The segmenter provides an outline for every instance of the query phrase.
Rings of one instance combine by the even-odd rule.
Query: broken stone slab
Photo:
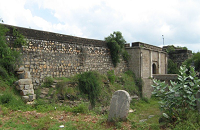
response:
[[[29,95],[29,102],[30,102],[36,99],[36,94],[32,94],[34,95]]]
[[[29,96],[22,96],[22,100],[25,102],[28,102],[29,100]]]
[[[25,70],[24,66],[19,67],[16,71],[18,72],[16,73],[21,72],[25,71]]]
[[[16,89],[19,90],[24,90],[24,87],[26,86],[22,85],[16,85]]]
[[[23,96],[30,95],[32,95],[34,94],[34,89],[30,89],[32,90],[23,90],[19,93]]]
[[[18,85],[28,85],[32,84],[32,79],[22,79],[18,80]]]
[[[31,85],[24,85],[24,90],[34,89],[33,88],[33,84],[29,84]]]
[[[24,75],[24,79],[31,79],[31,75],[29,71],[25,71]]]
[[[108,118],[108,121],[113,121],[122,120],[122,121],[126,120],[127,117],[129,112],[130,102],[131,99],[129,93],[127,91],[123,90],[119,90],[115,92],[112,97],[110,107]]]

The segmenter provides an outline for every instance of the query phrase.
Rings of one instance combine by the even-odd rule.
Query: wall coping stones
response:
[[[105,41],[101,40],[91,39],[86,38],[82,38],[74,36],[67,35],[56,33],[44,31],[42,31],[34,29],[20,27],[4,24],[0,23],[1,24],[8,28],[9,30],[7,34],[7,36],[12,36],[12,32],[13,28],[16,28],[17,31],[23,34],[26,38],[31,39],[33,38],[34,39],[42,40],[53,41],[67,43],[78,44],[83,45],[92,45],[101,47],[103,46],[107,46]]]

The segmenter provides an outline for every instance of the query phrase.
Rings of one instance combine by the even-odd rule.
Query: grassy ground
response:
[[[95,112],[95,110],[87,111],[87,105],[85,104],[78,107],[80,108],[75,107],[70,110],[69,107],[63,106],[57,106],[57,107],[46,105],[34,108],[30,111],[12,110],[2,105],[0,107],[0,129],[14,129],[18,130],[27,129],[46,129],[59,130],[61,125],[64,125],[64,129],[70,130],[81,129],[108,129],[128,129],[126,130],[133,129],[159,129],[158,121],[160,114],[158,107],[157,101],[151,99],[148,103],[143,101],[142,100],[131,105],[131,107],[134,111],[133,113],[129,113],[127,121],[121,122],[107,122],[107,114],[102,115]],[[145,122],[139,122],[143,119],[149,119]],[[155,115],[151,118],[149,118],[150,115]],[[46,108],[46,111],[40,110]],[[86,111],[82,111],[85,109]]]

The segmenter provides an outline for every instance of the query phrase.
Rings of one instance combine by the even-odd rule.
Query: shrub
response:
[[[178,74],[179,70],[178,71],[177,63],[175,63],[170,59],[168,59],[168,74]]]
[[[73,107],[71,111],[75,113],[87,113],[88,111],[88,106],[84,103],[82,101],[82,103],[74,107]]]
[[[118,32],[112,32],[114,33],[109,35],[111,36],[106,37],[105,40],[107,43],[107,45],[110,50],[112,62],[115,68],[118,65],[116,64],[120,62],[120,55],[122,55],[125,61],[126,59],[126,62],[128,58],[128,54],[124,48],[124,44],[126,43],[125,39],[123,37],[121,32],[117,31]]]
[[[156,80],[152,80],[154,81],[154,85],[151,86],[155,89],[154,90],[152,94],[156,96],[161,100],[160,105],[161,103],[161,110],[165,112],[163,115],[166,117],[172,122],[176,121],[179,118],[185,120],[188,118],[186,116],[189,111],[197,109],[196,108],[196,101],[200,99],[196,99],[196,95],[199,90],[200,78],[199,80],[196,76],[196,72],[194,71],[194,67],[190,67],[189,73],[188,71],[186,67],[187,66],[181,66],[179,71],[178,80],[177,82],[170,81],[172,85],[168,85],[163,82]]]
[[[56,85],[57,93],[61,94],[65,100],[67,97],[68,99],[73,100],[77,97],[76,96],[77,91],[75,87],[69,87],[67,84],[70,82],[68,81],[63,80],[63,81],[57,83]]]
[[[94,107],[97,99],[99,95],[101,90],[101,86],[100,77],[98,73],[97,72],[93,72],[91,71],[89,72],[84,72],[84,73],[79,75],[78,82],[78,87],[81,93],[86,94],[92,106],[93,107]]]
[[[51,77],[45,77],[43,84],[42,83],[41,87],[51,87],[52,83],[53,85],[54,79]]]
[[[23,47],[21,46],[26,45],[26,41],[24,37],[21,33],[18,32],[16,28],[13,28],[13,35],[15,38],[14,43],[14,47],[16,48]]]
[[[0,66],[4,68],[5,68],[5,69],[8,73],[9,74],[15,73],[14,72],[16,63],[18,62],[20,54],[19,52],[11,49],[6,42],[6,38],[5,35],[8,30],[8,29],[2,26],[0,26]]]
[[[30,108],[31,107],[26,106],[24,102],[22,101],[20,97],[15,95],[11,90],[6,90],[0,97],[0,104],[1,104],[13,110],[26,110]]]
[[[113,84],[115,81],[116,75],[115,77],[114,70],[111,70],[107,72],[108,79],[111,84]]]

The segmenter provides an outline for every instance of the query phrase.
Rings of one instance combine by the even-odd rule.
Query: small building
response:
[[[142,90],[142,93],[144,97],[151,97],[151,93],[153,90],[152,86],[151,88],[152,83],[152,79],[154,74],[157,75],[163,75],[167,74],[167,66],[168,54],[159,47],[155,46],[140,42],[134,42],[128,47],[126,46],[125,48],[129,54],[130,56],[130,58],[128,62],[128,68],[135,73],[136,77],[142,78],[142,79],[144,83]]]

